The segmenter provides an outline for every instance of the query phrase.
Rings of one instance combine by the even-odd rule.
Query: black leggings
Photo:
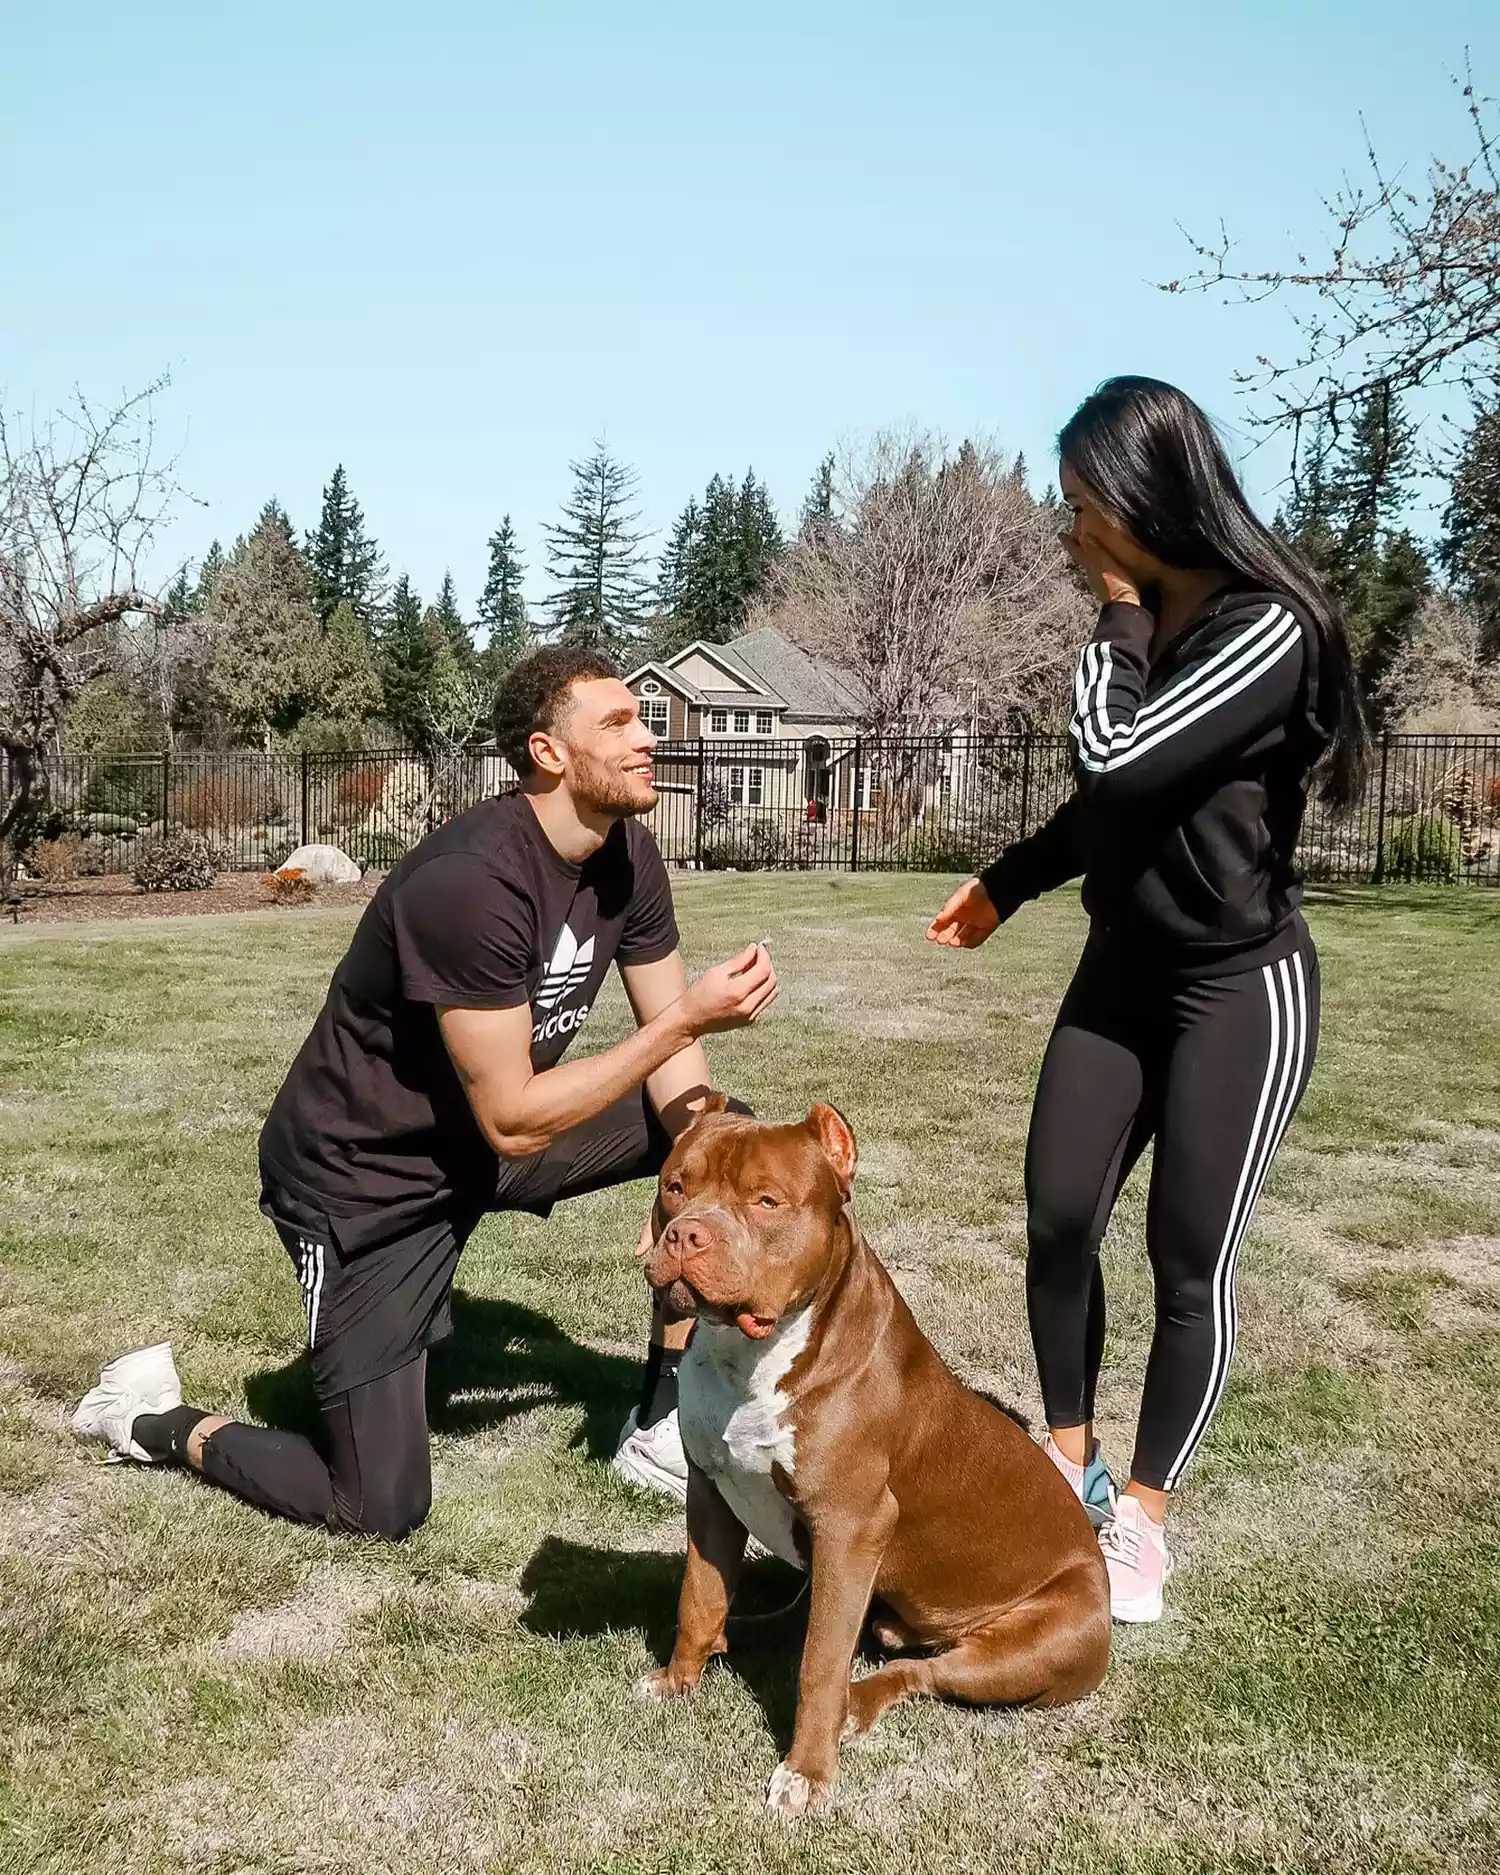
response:
[[[1235,1345],[1235,1267],[1261,1187],[1312,1071],[1318,1034],[1320,973],[1312,941],[1303,931],[1295,954],[1280,962],[1229,976],[1153,984],[1090,947],[1064,1001],[1042,1067],[1027,1146],[1028,1310],[1048,1425],[1068,1428],[1092,1420],[1105,1331],[1105,1301],[1098,1249],[1118,1192],[1149,1140],[1155,1142],[1147,1219],[1147,1245],[1155,1282],[1156,1323],[1147,1368],[1131,1476],[1150,1488],[1173,1489],[1202,1438],[1223,1391]]]

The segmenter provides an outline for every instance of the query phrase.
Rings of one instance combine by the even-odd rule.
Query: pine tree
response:
[[[811,488],[802,508],[799,525],[799,532],[803,538],[816,542],[830,529],[836,525],[834,517],[834,490],[835,456],[831,451],[821,462],[815,474]]]
[[[384,600],[387,568],[372,537],[368,533],[362,512],[349,490],[345,471],[340,463],[324,490],[318,530],[307,537],[306,550],[311,565],[314,597],[320,617],[326,622],[340,601],[346,600],[368,630],[377,625]]]
[[[1412,639],[1420,612],[1432,588],[1431,571],[1426,553],[1407,529],[1386,533],[1358,605],[1364,643],[1359,669],[1361,684],[1377,724],[1385,721],[1383,698],[1392,669]]]
[[[763,590],[776,566],[784,556],[786,547],[779,521],[765,485],[757,482],[751,470],[746,476],[738,497],[737,508],[741,588],[744,604]]]
[[[197,615],[204,612],[212,598],[214,589],[227,564],[227,558],[219,540],[213,539],[201,563],[190,610]]]
[[[185,565],[179,572],[166,594],[163,602],[166,618],[170,621],[182,621],[192,616],[197,610],[195,587],[189,580]]]
[[[207,680],[214,703],[242,735],[269,749],[274,736],[289,734],[315,705],[322,671],[322,629],[312,604],[309,571],[280,515],[268,512],[236,550],[214,584],[206,613],[214,643]]]
[[[485,586],[478,605],[478,620],[487,633],[484,654],[488,679],[493,683],[526,654],[531,644],[531,635],[521,583],[524,569],[518,553],[512,521],[508,513],[488,542],[489,560]]]
[[[462,669],[472,668],[476,660],[476,649],[471,629],[458,610],[452,573],[446,570],[433,610],[436,621],[450,645],[458,665]]]
[[[646,535],[636,529],[640,514],[632,507],[637,485],[634,473],[612,456],[601,441],[587,461],[570,463],[575,483],[561,522],[547,528],[549,571],[555,586],[546,603],[552,626],[565,642],[621,652],[640,631],[649,590],[641,548]]]
[[[295,536],[289,516],[274,494],[263,506],[258,519],[258,526],[270,525],[279,528],[286,538],[289,545],[296,551]]]
[[[407,574],[403,572],[396,583],[387,615],[379,630],[377,648],[384,716],[401,740],[417,746],[424,726],[424,704],[438,645],[427,629],[421,602]]]
[[[1343,611],[1365,698],[1378,721],[1385,678],[1407,643],[1431,579],[1424,550],[1398,522],[1410,500],[1416,467],[1411,427],[1396,397],[1378,389],[1362,403],[1350,428],[1339,436],[1321,421],[1308,439],[1296,492],[1278,519],[1278,526],[1328,586]]]
[[[785,551],[781,530],[767,491],[750,471],[738,489],[732,479],[715,474],[708,484],[701,504],[691,500],[675,524],[662,560],[658,592],[668,617],[656,643],[658,656],[697,640],[726,643],[743,631],[747,605],[762,590]]]
[[[1467,438],[1453,478],[1438,555],[1455,590],[1479,616],[1482,644],[1487,656],[1500,658],[1500,406],[1499,402],[1479,411]]]

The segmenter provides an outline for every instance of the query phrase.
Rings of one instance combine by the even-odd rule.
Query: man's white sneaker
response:
[[[639,1427],[639,1409],[632,1409],[625,1423],[612,1464],[617,1473],[633,1484],[686,1503],[688,1467],[680,1436],[677,1411],[673,1411],[648,1428]]]
[[[169,1343],[164,1342],[120,1356],[102,1369],[98,1385],[86,1394],[70,1420],[72,1429],[79,1438],[103,1440],[111,1447],[110,1463],[128,1458],[144,1463],[152,1462],[149,1454],[133,1441],[130,1431],[138,1414],[170,1411],[182,1405],[181,1389]]]

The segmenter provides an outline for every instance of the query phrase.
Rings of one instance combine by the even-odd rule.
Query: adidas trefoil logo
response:
[[[559,1034],[569,1034],[583,1023],[590,1009],[587,1003],[574,1011],[558,1007],[584,986],[592,969],[595,953],[595,939],[591,936],[580,943],[568,924],[563,925],[533,1001],[535,1006],[545,1014],[533,1027],[533,1043],[551,1039]]]

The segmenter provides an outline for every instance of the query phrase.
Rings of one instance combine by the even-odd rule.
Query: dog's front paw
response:
[[[636,1682],[635,1690],[638,1697],[648,1701],[662,1701],[691,1694],[698,1684],[698,1675],[689,1676],[675,1669],[670,1664],[649,1673]]]
[[[793,1770],[784,1760],[771,1776],[766,1795],[766,1806],[769,1813],[783,1822],[790,1822],[802,1817],[824,1811],[831,1805],[834,1787],[831,1782],[812,1780]]]

